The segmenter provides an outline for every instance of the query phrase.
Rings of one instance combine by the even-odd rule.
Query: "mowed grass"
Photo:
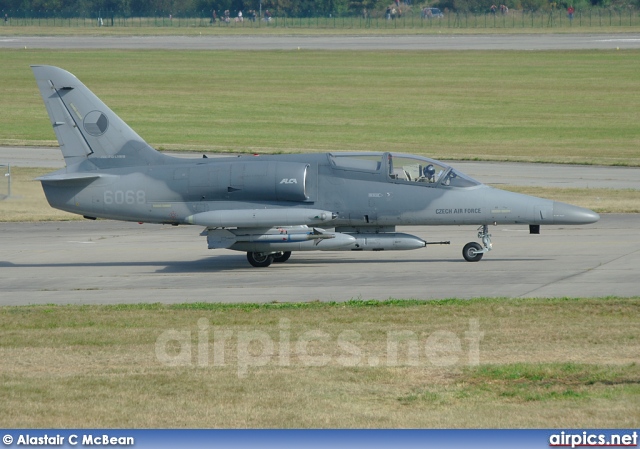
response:
[[[3,106],[0,110],[0,144],[50,144],[55,138],[28,65],[33,64],[54,64],[71,71],[151,144],[160,148],[239,152],[373,151],[398,151],[451,159],[534,161],[589,164],[640,165],[640,89],[640,50],[529,52],[404,51],[340,52],[293,50],[289,51],[130,51],[112,50],[82,51],[0,50],[3,66]]]
[[[11,197],[3,198],[8,192],[5,175],[5,166],[0,173],[0,180],[3,184],[0,188],[0,193],[3,199],[0,203],[0,222],[47,221],[78,220],[83,218],[79,215],[73,214],[52,208],[47,201],[40,182],[34,179],[53,170],[44,168],[35,168],[13,167],[11,171]]]
[[[205,304],[93,306],[29,306],[0,308],[0,399],[3,403],[0,420],[5,427],[180,427],[324,427],[328,428],[471,427],[635,427],[640,420],[640,374],[640,298],[564,299],[493,299],[430,301],[397,300],[326,303],[246,305]]]

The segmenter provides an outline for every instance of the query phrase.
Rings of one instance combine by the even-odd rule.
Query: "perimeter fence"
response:
[[[278,28],[361,29],[478,28],[514,29],[519,28],[552,28],[635,27],[640,26],[640,13],[636,8],[599,8],[576,10],[572,17],[562,10],[510,10],[506,13],[444,12],[442,17],[426,17],[420,9],[407,11],[390,18],[384,12],[373,12],[366,15],[320,15],[311,11],[295,16],[275,10],[269,12],[270,16],[245,10],[241,18],[238,11],[216,11],[215,19],[212,11],[158,11],[148,14],[134,14],[118,11],[101,11],[91,12],[67,10],[11,10],[1,11],[0,25],[15,27],[146,27],[205,27],[252,28],[269,27]]]

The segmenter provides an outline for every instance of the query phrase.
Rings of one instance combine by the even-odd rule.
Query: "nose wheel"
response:
[[[462,252],[463,256],[466,261],[472,262],[476,262],[481,260],[484,254],[492,249],[491,235],[488,231],[488,225],[483,225],[478,228],[478,238],[482,239],[484,247],[476,242],[470,242],[465,245]]]
[[[475,242],[468,242],[464,247],[462,253],[465,260],[469,262],[476,262],[482,259],[484,254],[482,251],[482,247],[479,243]]]

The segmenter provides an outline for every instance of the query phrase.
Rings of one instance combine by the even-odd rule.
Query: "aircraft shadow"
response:
[[[15,264],[11,262],[0,261],[0,268],[97,268],[115,268],[120,267],[124,268],[135,267],[156,267],[156,273],[205,272],[228,271],[251,267],[248,263],[245,258],[237,257],[223,257],[215,258],[224,260],[217,260],[213,264],[211,259],[208,258],[190,261],[165,261],[161,260],[155,261],[129,261],[95,262],[55,263],[35,263]]]
[[[167,261],[120,261],[106,262],[32,263],[18,264],[7,261],[0,261],[0,268],[106,268],[120,267],[124,268],[131,267],[156,267],[155,273],[210,273],[241,270],[257,270],[249,265],[245,257],[241,255],[229,255],[227,256],[213,256],[190,261],[177,261],[173,260]],[[388,263],[415,264],[469,264],[462,259],[398,259],[392,260],[386,259],[382,260],[362,259],[335,259],[331,260],[310,258],[302,259],[293,258],[282,264],[273,263],[268,269],[280,268],[315,268],[320,264],[343,265],[362,264],[375,266]],[[509,259],[503,258],[501,259],[484,259],[479,263],[518,262],[547,261],[552,259],[532,258]]]

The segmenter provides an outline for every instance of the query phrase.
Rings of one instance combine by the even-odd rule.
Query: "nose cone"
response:
[[[597,222],[600,218],[600,215],[588,209],[559,202],[553,201],[553,224],[588,224]]]

